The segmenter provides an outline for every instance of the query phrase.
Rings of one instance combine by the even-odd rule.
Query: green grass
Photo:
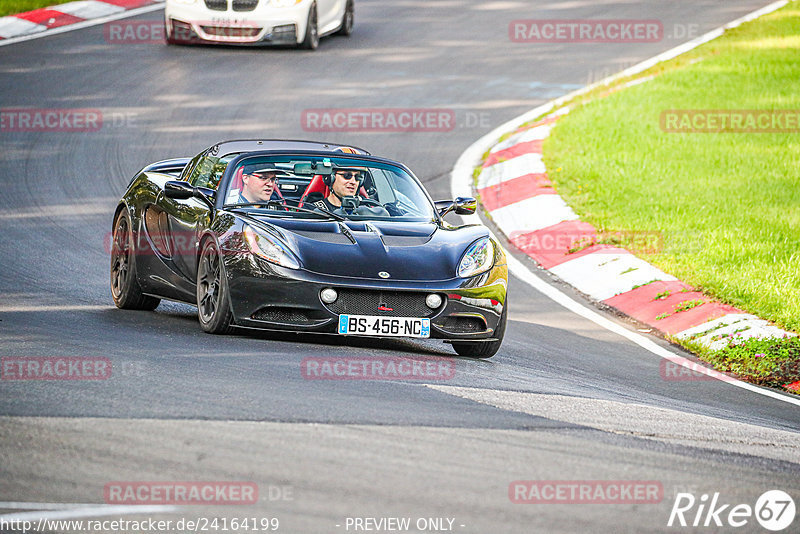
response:
[[[572,112],[559,121],[544,146],[545,161],[559,193],[582,218],[604,231],[661,232],[664,248],[653,254],[633,250],[641,257],[717,299],[773,321],[787,329],[800,331],[800,134],[738,133],[665,133],[658,122],[662,111],[673,109],[800,109],[800,6],[794,2],[776,12],[727,32],[724,36],[641,75],[659,73],[654,80],[601,97],[609,88],[596,89],[587,105],[571,104]]]
[[[73,0],[0,0],[0,16],[15,14],[64,3],[68,2]]]
[[[754,383],[767,386],[778,387],[800,381],[800,339],[795,337],[780,339],[759,339],[735,340],[726,348],[721,351],[707,354],[707,358],[719,371],[736,373],[740,377]]]
[[[677,313],[691,309],[695,307],[700,306],[706,303],[705,301],[697,299],[698,300],[691,300],[683,301],[675,306],[674,311]]]

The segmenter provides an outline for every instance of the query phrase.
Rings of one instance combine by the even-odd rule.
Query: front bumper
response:
[[[431,282],[420,282],[350,279],[278,267],[246,254],[239,256],[226,255],[225,263],[235,324],[240,326],[263,329],[336,334],[339,314],[370,315],[385,317],[426,317],[431,319],[431,338],[450,340],[492,340],[505,304],[507,271],[504,261],[486,273],[467,279],[455,278],[451,280]],[[341,297],[328,306],[320,300],[320,291],[325,288],[335,288]],[[424,303],[425,296],[433,292],[442,297],[442,303],[437,309],[430,309]],[[381,304],[392,311],[380,311]]]
[[[251,45],[295,45],[302,41],[306,31],[309,5],[305,1],[291,8],[274,8],[267,6],[261,6],[264,0],[259,1],[259,6],[253,12],[231,11],[230,4],[226,11],[221,11],[208,9],[202,0],[197,0],[191,4],[168,2],[165,8],[165,21],[167,36],[172,43],[205,43]]]

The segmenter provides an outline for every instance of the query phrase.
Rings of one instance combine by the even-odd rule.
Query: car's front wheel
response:
[[[464,357],[468,357],[484,359],[490,358],[498,352],[503,340],[507,321],[508,299],[506,298],[500,320],[494,334],[496,341],[482,342],[453,342],[452,345],[457,354]]]
[[[319,37],[317,19],[317,11],[316,4],[312,4],[309,11],[308,20],[306,27],[306,31],[304,39],[300,46],[305,49],[312,50],[316,49],[319,44]]]
[[[345,12],[343,16],[341,27],[337,33],[337,34],[347,36],[351,35],[353,30],[354,24],[354,4],[353,0],[348,0],[345,8]]]
[[[198,316],[202,329],[206,332],[214,334],[226,334],[232,329],[232,314],[229,302],[229,294],[227,280],[225,276],[219,251],[213,240],[208,240],[203,246],[198,267],[196,292],[197,298]]]
[[[116,306],[121,309],[142,310],[153,310],[159,305],[160,299],[144,294],[136,277],[136,265],[135,244],[130,217],[125,208],[118,215],[114,224],[114,230],[112,238],[110,278],[112,297]]]
[[[165,16],[164,27],[164,32],[166,43],[170,45],[182,44],[181,40],[176,38],[174,26],[170,31],[170,26],[167,21]]]

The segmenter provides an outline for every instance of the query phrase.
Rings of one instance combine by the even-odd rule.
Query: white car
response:
[[[309,49],[317,48],[320,37],[334,33],[350,36],[354,22],[354,0],[165,0],[165,34],[169,44],[204,43],[266,45],[271,44],[294,45]]]

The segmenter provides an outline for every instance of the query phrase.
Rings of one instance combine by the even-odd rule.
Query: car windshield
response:
[[[372,219],[429,221],[435,218],[434,206],[418,181],[400,166],[351,157],[283,156],[263,156],[243,159],[234,167],[225,195],[225,208],[237,207],[260,210],[274,216],[306,218],[330,218],[360,220]]]

